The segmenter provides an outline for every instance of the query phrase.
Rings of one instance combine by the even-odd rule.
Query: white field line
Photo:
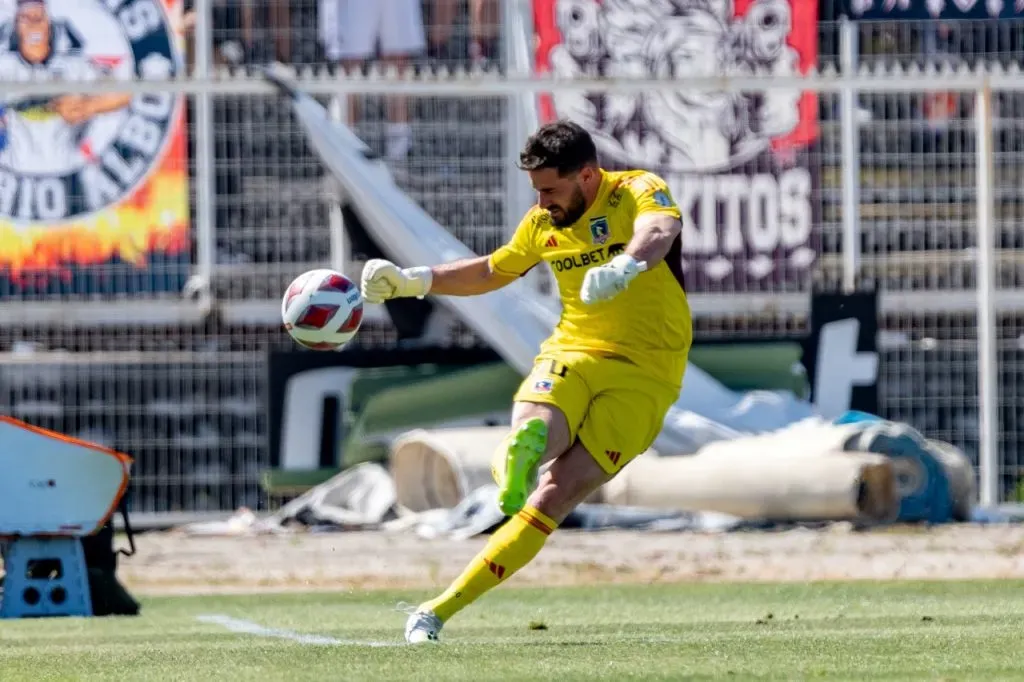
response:
[[[196,621],[208,624],[220,625],[231,632],[269,638],[275,638],[313,646],[342,646],[387,647],[407,646],[404,642],[390,641],[358,640],[340,639],[322,635],[308,634],[287,630],[266,627],[254,622],[235,618],[222,614],[206,614],[197,616]],[[659,636],[621,637],[615,638],[610,636],[606,641],[604,638],[585,643],[596,646],[615,641],[619,643],[632,642],[639,644],[680,644],[686,638]],[[501,639],[493,640],[473,640],[463,644],[480,645],[505,644],[516,644],[517,642]]]
[[[384,647],[401,646],[401,642],[367,641],[341,639],[320,635],[306,634],[288,630],[266,627],[254,622],[235,618],[221,614],[205,614],[197,616],[196,620],[203,623],[219,625],[234,633],[287,640],[306,645],[321,646],[351,646]]]

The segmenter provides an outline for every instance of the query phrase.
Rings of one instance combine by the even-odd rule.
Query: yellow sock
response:
[[[535,557],[557,525],[552,519],[533,507],[527,506],[501,526],[491,537],[488,543],[444,593],[432,600],[420,605],[420,610],[431,610],[444,622],[527,564]]]

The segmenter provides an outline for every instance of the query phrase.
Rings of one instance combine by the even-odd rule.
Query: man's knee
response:
[[[542,475],[536,489],[527,502],[560,524],[573,509],[585,500],[612,477],[601,468],[581,442],[577,441],[568,451],[554,460],[551,465]]]
[[[493,454],[491,460],[491,471],[493,480],[500,486],[503,482],[506,457],[513,438],[520,427],[530,419],[541,419],[547,426],[547,435],[545,445],[545,451],[540,463],[542,465],[561,454],[568,449],[570,435],[566,419],[561,410],[555,406],[541,403],[516,402],[513,409],[512,426]]]
[[[514,404],[512,418],[512,428],[513,432],[529,419],[538,418],[545,422],[547,426],[547,442],[545,455],[543,461],[549,461],[567,451],[571,444],[570,440],[571,435],[567,418],[564,412],[558,407],[552,404],[520,401]]]

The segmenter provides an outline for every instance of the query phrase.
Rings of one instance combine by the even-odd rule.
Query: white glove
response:
[[[365,301],[376,304],[395,298],[410,297],[424,298],[430,290],[432,283],[432,270],[428,267],[419,267],[400,269],[390,261],[379,259],[371,259],[365,264],[361,278],[361,292]]]
[[[629,283],[641,272],[646,270],[646,262],[638,261],[628,254],[620,254],[604,265],[590,269],[586,274],[580,292],[580,297],[584,303],[590,304],[611,299],[626,288]]]

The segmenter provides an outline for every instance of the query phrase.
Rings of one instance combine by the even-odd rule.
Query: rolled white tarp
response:
[[[974,470],[970,459],[958,448],[948,443],[935,440],[927,440],[927,448],[940,462],[949,480],[950,495],[952,503],[952,520],[964,522],[970,520],[972,508],[977,504],[978,493]]]
[[[395,485],[397,503],[401,507],[414,513],[433,509],[455,507],[468,495],[479,487],[493,483],[490,468],[491,457],[508,431],[508,427],[473,427],[431,430],[416,430],[403,434],[392,443],[389,458],[389,469]]]
[[[878,454],[831,451],[810,456],[806,452],[766,453],[745,447],[731,456],[653,457],[646,453],[632,462],[614,479],[604,486],[604,501],[609,504],[673,510],[719,512],[742,518],[775,521],[855,520],[866,521],[886,521],[895,519],[898,508],[893,471],[889,459]]]
[[[882,454],[841,451],[837,446],[857,432],[857,428],[809,424],[782,432],[709,445],[696,456],[687,458],[659,457],[651,451],[640,456],[588,501],[656,509],[721,512],[747,519],[786,520],[891,520],[898,508],[892,462]],[[491,483],[490,460],[507,432],[504,426],[409,431],[393,443],[388,463],[400,507],[412,511],[455,507],[473,490]]]

